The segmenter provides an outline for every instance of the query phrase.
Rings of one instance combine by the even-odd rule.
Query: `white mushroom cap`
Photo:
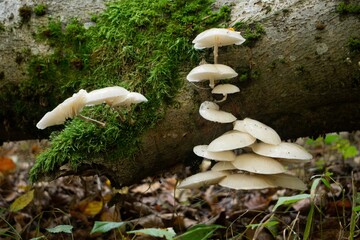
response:
[[[204,101],[200,106],[199,113],[204,119],[215,122],[224,123],[230,123],[235,121],[236,119],[237,118],[230,113],[223,111],[219,110],[219,106],[216,103],[208,101]]]
[[[286,170],[282,164],[278,161],[274,159],[268,157],[262,156],[252,153],[246,153],[244,154],[238,155],[234,161],[232,163],[237,169],[260,174],[276,174],[285,172]]]
[[[205,172],[201,172],[184,179],[178,186],[178,188],[186,189],[197,188],[204,186],[216,184],[223,178],[228,175],[227,174],[226,172],[216,171],[207,171]]]
[[[245,118],[243,121],[243,126],[246,131],[247,132],[256,138],[266,143],[275,145],[280,144],[281,140],[280,136],[277,134],[275,130],[268,126],[256,120],[249,118]]]
[[[107,87],[99,89],[94,90],[88,93],[86,106],[87,105],[92,105],[101,104],[105,102],[111,105],[116,98],[117,100],[118,101],[124,99],[130,92],[124,88],[119,86],[114,86],[112,87]]]
[[[221,171],[232,170],[236,170],[235,166],[230,162],[218,162],[210,169],[213,171]]]
[[[254,174],[250,175],[248,174],[238,173],[236,174],[232,174],[227,176],[219,182],[220,187],[221,186],[226,187],[238,190],[244,190],[259,189],[270,188],[277,187],[269,177],[271,175],[264,175]]]
[[[236,93],[240,91],[240,89],[236,86],[232,84],[219,84],[215,86],[212,91],[213,94],[222,94],[224,96],[223,99],[216,101],[218,102],[222,102],[226,100],[227,99],[227,95],[230,94]]]
[[[255,142],[256,140],[254,137],[249,134],[234,130],[230,130],[219,137],[215,139],[210,143],[208,147],[208,151],[214,152],[218,152],[222,151],[231,150],[248,146]]]
[[[72,118],[78,114],[82,109],[85,105],[87,100],[87,93],[85,90],[81,89],[78,93],[73,94],[73,96],[67,99],[60,104],[51,111],[46,113],[41,120],[37,123],[36,127],[40,129],[44,129],[47,127],[55,125],[60,125],[64,123],[68,118]]]
[[[245,40],[240,34],[240,32],[233,31],[229,29],[221,28],[212,28],[207,30],[206,30],[198,35],[197,36],[193,41],[194,45],[195,43],[194,48],[199,49],[208,48],[212,47],[216,45],[219,46],[223,46],[235,44],[239,45],[246,41]]]
[[[288,188],[293,189],[300,190],[302,191],[307,189],[307,187],[305,183],[295,176],[288,174],[283,173],[281,174],[269,175],[269,177],[273,180],[274,184],[280,187],[284,188]]]
[[[237,120],[232,124],[234,125],[233,129],[239,131],[247,133],[247,132],[244,126],[244,121],[242,120]]]
[[[187,76],[187,80],[191,82],[199,82],[209,80],[210,82],[210,86],[212,89],[215,85],[215,80],[219,80],[232,78],[237,76],[238,75],[231,67],[221,64],[203,64],[198,66],[191,70]]]
[[[240,89],[236,86],[232,84],[220,84],[216,86],[215,86],[212,91],[213,94],[221,94],[225,95],[235,93],[240,91]]]
[[[294,159],[305,160],[310,160],[313,158],[311,154],[307,152],[304,148],[294,143],[282,142],[281,143],[277,145],[273,145],[265,143],[256,143],[251,146],[252,150],[256,153],[260,155],[276,158]]]
[[[148,101],[146,98],[146,97],[139,93],[135,92],[130,92],[130,93],[126,95],[126,97],[122,99],[118,98],[113,101],[112,106],[129,106],[132,104],[137,104],[142,102],[146,102]]]
[[[227,151],[215,152],[211,152],[207,151],[208,145],[198,145],[193,148],[193,152],[198,156],[208,159],[220,161],[231,161],[235,160],[236,155],[235,154],[233,151]]]

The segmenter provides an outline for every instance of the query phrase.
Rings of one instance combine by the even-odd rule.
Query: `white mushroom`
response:
[[[307,189],[307,187],[305,184],[305,183],[295,176],[288,174],[283,173],[281,174],[269,175],[269,177],[273,180],[274,184],[278,186],[278,187],[294,189],[303,191]]]
[[[244,126],[244,121],[242,120],[237,120],[232,124],[234,125],[233,130],[235,130],[247,133],[247,132]]]
[[[216,79],[217,80],[228,79],[236,77],[238,75],[231,67],[221,64],[203,64],[198,66],[191,70],[187,76],[187,80],[191,82],[199,82],[209,80],[209,87],[214,88]]]
[[[85,90],[81,89],[78,93],[73,94],[73,96],[67,99],[60,104],[51,111],[46,113],[41,120],[37,123],[36,127],[40,129],[44,129],[47,127],[55,125],[60,125],[64,123],[68,118],[72,118],[77,115],[78,115],[85,105],[87,101],[87,93]]]
[[[243,128],[251,135],[265,143],[276,145],[281,143],[281,139],[279,135],[277,134],[275,130],[268,126],[256,120],[249,118],[245,118],[243,121]]]
[[[214,63],[217,63],[218,51],[218,47],[235,44],[239,45],[246,41],[245,40],[240,34],[240,32],[237,32],[230,29],[220,28],[212,28],[207,30],[206,30],[198,35],[197,36],[193,41],[194,45],[194,48],[198,49],[209,48],[214,47]]]
[[[228,151],[214,152],[210,152],[207,150],[208,146],[209,145],[198,145],[193,148],[193,152],[198,156],[208,159],[220,161],[231,161],[235,160],[236,155],[235,154],[233,151]]]
[[[227,172],[215,171],[208,171],[204,172],[201,172],[184,179],[178,186],[178,188],[186,189],[197,188],[210,185],[217,184],[220,180],[226,176],[227,176]]]
[[[276,160],[268,157],[262,156],[252,153],[247,153],[239,155],[238,155],[235,160],[231,162],[237,169],[260,174],[276,174],[285,172],[286,170],[282,164]]]
[[[302,147],[296,144],[292,143],[285,142],[281,142],[281,143],[277,145],[273,145],[265,143],[256,143],[252,145],[251,146],[252,150],[256,153],[260,155],[276,158],[294,159],[305,160],[311,160],[313,156],[309,153]]]
[[[230,162],[218,162],[210,169],[213,171],[221,171],[232,170],[236,170],[235,166]]]
[[[107,87],[99,89],[94,90],[88,93],[86,105],[95,105],[105,103],[112,105],[114,101],[121,101],[125,99],[126,97],[130,92],[124,88],[119,86],[115,86],[111,87]]]
[[[142,102],[146,102],[148,101],[145,96],[142,95],[142,94],[135,92],[131,92],[124,97],[126,98],[116,98],[112,103],[112,105],[113,107],[118,106],[125,106],[129,107],[132,104],[137,104]]]
[[[219,110],[219,106],[216,103],[208,101],[206,101],[201,104],[199,109],[199,113],[204,119],[215,122],[224,123],[230,123],[235,121],[236,119],[237,118],[230,113],[223,111]]]
[[[254,137],[249,134],[234,130],[230,130],[219,137],[215,139],[210,143],[208,147],[208,151],[215,152],[217,152],[229,150],[234,150],[236,149],[245,147],[250,145],[256,141]]]
[[[264,175],[254,174],[250,175],[248,174],[238,173],[236,174],[232,174],[227,176],[219,182],[220,187],[221,186],[226,187],[238,190],[246,190],[259,189],[270,188],[277,187],[269,177],[269,175]]]
[[[222,102],[226,100],[227,99],[227,95],[230,94],[236,93],[240,91],[240,89],[236,86],[232,84],[220,84],[216,86],[215,86],[212,91],[213,94],[222,94],[223,96],[223,98],[222,99],[217,101],[218,102]]]

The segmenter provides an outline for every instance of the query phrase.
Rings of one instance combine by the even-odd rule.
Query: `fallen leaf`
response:
[[[101,201],[90,201],[86,206],[83,211],[84,214],[88,216],[94,216],[98,214],[102,210],[103,206],[103,202]]]
[[[16,165],[12,159],[10,158],[1,156],[0,159],[0,172],[7,173],[12,171],[16,169]]]
[[[33,200],[34,196],[34,190],[31,190],[17,198],[10,206],[9,210],[13,212],[16,212],[24,208]]]

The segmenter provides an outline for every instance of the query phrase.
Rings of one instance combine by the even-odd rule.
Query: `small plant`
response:
[[[34,7],[34,12],[36,16],[43,16],[45,15],[47,10],[47,6],[43,4],[39,4]]]

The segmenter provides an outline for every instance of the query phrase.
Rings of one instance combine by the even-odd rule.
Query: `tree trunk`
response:
[[[272,6],[262,4],[254,14],[264,27],[266,34],[251,47],[235,46],[219,48],[219,63],[228,65],[239,72],[247,68],[247,77],[242,78],[243,81],[233,82],[241,88],[240,93],[229,96],[227,100],[219,105],[221,109],[232,113],[239,119],[249,117],[260,121],[274,128],[283,140],[306,136],[315,136],[329,132],[360,130],[360,50],[349,49],[348,42],[350,38],[360,38],[360,23],[358,15],[341,15],[335,11],[338,2],[334,0],[315,0],[297,1],[288,1],[288,8],[284,8],[276,3]],[[233,125],[215,123],[202,119],[198,113],[198,109],[201,102],[214,99],[209,90],[202,89],[207,85],[197,84],[186,84],[178,98],[179,104],[176,108],[168,109],[165,118],[158,123],[156,127],[149,130],[142,137],[141,151],[135,159],[120,159],[115,163],[96,158],[92,166],[81,166],[76,172],[70,171],[60,172],[50,178],[71,174],[80,174],[89,169],[96,169],[97,173],[107,175],[115,186],[129,185],[157,172],[163,171],[179,163],[196,158],[191,149],[196,145],[208,144],[215,138],[230,129]],[[7,129],[3,123],[8,120],[4,119],[0,128],[1,140],[17,140],[17,125]],[[21,138],[31,138],[37,136],[24,130]],[[234,14],[233,19],[237,21],[239,16]]]

